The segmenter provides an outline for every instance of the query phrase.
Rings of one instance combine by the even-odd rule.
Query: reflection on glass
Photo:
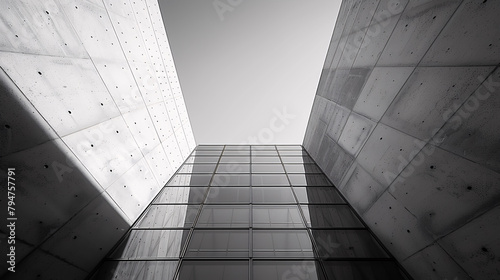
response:
[[[186,252],[186,257],[248,257],[249,236],[247,230],[194,230]]]
[[[272,150],[276,150],[275,146],[271,145],[256,145],[251,147],[252,151],[257,151]]]
[[[250,175],[248,174],[215,174],[213,179],[211,183],[211,186],[249,186],[250,184]]]
[[[285,156],[287,157],[282,157],[283,164],[284,163],[314,163],[314,161],[308,156]]]
[[[284,173],[284,170],[281,164],[252,164],[252,172],[255,173]]]
[[[327,177],[321,174],[289,174],[290,182],[295,186],[331,186],[331,184],[328,180]]]
[[[304,225],[298,209],[294,204],[290,206],[254,206],[252,212],[253,210],[253,227],[256,228],[304,228]]]
[[[280,150],[279,152],[280,156],[307,156],[307,153],[305,151],[299,150]]]
[[[100,280],[123,279],[152,280],[157,280],[170,279],[174,276],[178,261],[106,261],[94,275],[90,280]]]
[[[279,164],[281,163],[280,158],[276,156],[277,157],[261,156],[254,156],[256,157],[252,157],[252,163],[275,163]]]
[[[250,157],[240,156],[222,156],[220,159],[220,163],[250,163]]]
[[[235,150],[248,151],[250,150],[250,146],[246,145],[226,145],[225,148],[225,150]]]
[[[197,222],[196,227],[224,227],[228,228],[243,227],[248,228],[249,226],[250,211],[249,206],[239,206],[233,205],[229,206],[225,205],[205,205],[202,210],[201,214]]]
[[[216,173],[249,173],[250,171],[250,164],[239,163],[235,163],[223,164],[222,163],[218,165]]]
[[[206,203],[212,204],[225,203],[250,203],[250,187],[211,187],[207,196]]]
[[[145,215],[141,217],[135,227],[138,228],[157,228],[180,227],[191,227],[198,212],[199,206],[189,205],[152,205],[147,211]]]
[[[306,230],[253,230],[253,257],[280,257],[284,258],[289,257],[313,257],[313,253],[312,244]]]
[[[190,156],[190,157],[186,159],[185,163],[217,163],[219,158],[220,157],[210,156]]]
[[[179,257],[182,248],[186,240],[188,230],[132,230],[127,237],[111,255],[112,258],[118,258],[131,260],[134,259],[159,258],[168,258],[166,257],[174,258]]]
[[[346,203],[341,197],[334,187],[293,187],[299,203],[319,203],[317,204],[324,203],[326,204],[331,203],[333,204],[338,203]]]
[[[177,280],[249,280],[249,274],[248,261],[196,261],[184,260],[181,265],[180,272]]]
[[[226,150],[223,152],[223,156],[244,156],[249,157],[250,155],[250,151],[248,150]]]
[[[208,186],[209,183],[212,176],[211,174],[177,174],[169,181],[167,185],[172,186]]]
[[[158,197],[153,203],[160,204],[160,203],[167,204],[179,203],[192,204],[198,204],[203,202],[208,187],[165,187],[161,192],[161,193]]]
[[[307,206],[302,206],[302,210],[306,219],[308,226],[314,228],[323,228],[354,227],[363,227],[363,225],[347,205],[305,205]]]
[[[380,246],[369,233],[367,230],[314,230],[313,228],[312,233],[318,247],[319,256],[331,258],[335,257],[348,258],[384,258],[388,257],[387,255]]]
[[[252,152],[252,156],[278,156],[278,154],[276,150],[253,150]]]
[[[407,279],[400,271],[395,262],[391,261],[325,261],[324,264],[328,279],[364,280],[377,280],[381,279],[402,280]]]
[[[302,146],[298,145],[277,145],[276,147],[278,150],[279,151],[293,150],[294,151],[301,151],[303,150]]]
[[[300,280],[304,279],[311,280],[322,280],[324,278],[318,263],[312,260],[308,261],[257,261],[259,260],[253,262],[252,270],[254,279],[277,280]],[[330,278],[333,279],[345,279],[343,278]]]
[[[290,185],[287,177],[284,173],[282,174],[252,174],[252,185],[255,186],[288,186]]]
[[[213,173],[215,169],[216,165],[217,164],[185,164],[179,169],[178,173]]]
[[[319,167],[315,164],[285,164],[285,169],[287,173],[322,173],[322,172]]]
[[[296,203],[294,196],[289,187],[253,187],[252,192],[253,190],[253,203]]]

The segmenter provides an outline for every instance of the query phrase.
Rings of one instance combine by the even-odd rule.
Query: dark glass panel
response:
[[[244,203],[246,204],[250,202],[250,187],[211,187],[209,192],[207,196],[206,203],[218,204],[219,203]]]
[[[197,261],[183,260],[177,280],[249,280],[249,274],[248,261]]]
[[[252,269],[254,279],[277,280],[321,280],[325,279],[318,263],[312,260],[305,260],[303,261],[254,261]]]
[[[188,230],[132,230],[126,238],[111,255],[111,258],[119,259],[117,258],[133,260],[131,259],[178,258],[187,238]]]
[[[283,164],[284,163],[314,163],[314,161],[308,156],[285,156],[287,157],[282,157]]]
[[[193,233],[187,249],[185,257],[248,257],[249,255],[248,251],[249,241],[248,230],[201,230],[195,229]]]
[[[277,204],[282,203],[296,203],[294,196],[289,187],[252,187],[253,197],[253,203],[273,203]]]
[[[256,157],[252,157],[252,163],[276,163],[281,164],[280,158],[276,156],[277,157],[261,156],[254,156]]]
[[[330,186],[332,185],[328,180],[326,176],[322,174],[289,174],[290,181],[293,186]]]
[[[249,173],[250,171],[250,164],[239,163],[235,163],[223,164],[222,163],[218,165],[216,173]]]
[[[298,209],[296,205],[284,206],[271,206],[257,205],[253,207],[253,228],[304,228],[303,220]]]
[[[167,186],[208,186],[212,176],[211,174],[177,174],[168,182]]]
[[[315,164],[285,164],[285,169],[287,173],[322,173],[321,169]]]
[[[250,157],[240,156],[222,156],[220,162],[221,163],[250,163]]]
[[[252,164],[252,173],[284,173],[284,170],[282,164]]]
[[[252,150],[252,156],[278,156],[278,154],[276,150]]]
[[[216,174],[215,174],[213,179],[211,183],[211,186],[250,186],[250,175],[248,174],[226,174],[218,173]]]
[[[278,258],[295,257],[313,257],[312,243],[306,230],[253,230],[253,257],[274,257]]]
[[[287,177],[284,173],[282,174],[252,174],[252,185],[255,186],[288,186],[290,185]]]
[[[250,210],[249,206],[241,206],[233,205],[229,206],[225,205],[205,205],[202,210],[201,214],[197,222],[196,227],[225,227],[229,228],[242,227],[249,228]]]
[[[242,156],[249,157],[250,155],[250,151],[248,150],[224,150],[223,155],[224,156]]]
[[[294,190],[300,203],[346,203],[341,197],[337,190],[333,187],[293,187]]]
[[[197,215],[200,206],[188,205],[152,205],[147,211],[145,215],[141,217],[135,227],[144,229],[149,228],[183,227],[191,227]]]

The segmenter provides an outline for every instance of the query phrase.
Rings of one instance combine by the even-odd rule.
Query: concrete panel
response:
[[[16,263],[20,263],[35,247],[24,242],[22,240],[16,239],[15,250],[15,259]],[[7,242],[7,244],[3,246],[6,248],[4,249],[5,253],[0,259],[3,263],[7,263],[7,261],[10,261],[10,256],[7,256],[7,254],[10,254],[10,249]],[[2,271],[0,271],[0,277],[3,277],[3,275],[10,274],[15,274],[13,273],[8,271],[6,266],[4,264],[2,267]],[[0,236],[1,240],[7,241],[8,239],[9,234],[4,232],[0,231]],[[7,230],[7,227],[4,228]]]
[[[173,131],[175,131],[180,128],[181,128],[182,124],[181,121],[176,104],[174,99],[166,99],[165,102],[166,110],[170,119],[170,121]]]
[[[57,136],[50,126],[45,122],[32,104],[27,100],[19,89],[1,68],[0,71],[0,156],[4,156],[14,152],[26,149],[56,138]],[[29,111],[29,114],[24,113]]]
[[[333,140],[327,136],[322,139],[318,155],[314,158],[317,163],[329,178],[336,186],[340,185],[345,174],[349,169],[353,162],[354,158],[350,154],[345,151]]]
[[[319,120],[315,126],[313,126],[310,136],[311,135],[312,135],[309,143],[305,143],[308,153],[316,160],[319,154],[319,149],[324,136],[326,138],[329,136],[325,136],[325,134],[327,126],[324,122],[320,121]]]
[[[341,106],[334,103],[332,103],[332,108],[331,119],[329,123],[328,122],[328,127],[326,132],[328,136],[332,138],[334,140],[338,140],[346,123],[350,113],[350,110],[347,109]]]
[[[375,121],[379,121],[412,72],[414,68],[410,67],[378,67],[374,68],[365,84],[357,101],[353,109],[354,111]]]
[[[83,58],[87,58],[88,56],[72,26],[67,24],[67,18],[55,0],[41,1],[26,1],[4,0],[2,3],[2,21],[0,21],[0,50],[4,51],[66,57]]]
[[[443,148],[476,162],[484,165],[500,173],[500,149],[497,147],[500,142],[500,131],[498,130],[500,117],[500,97],[499,93],[500,89],[500,69],[497,69],[494,74],[490,75],[485,81],[458,109],[449,119],[442,129],[437,133],[434,139]]]
[[[149,113],[145,107],[142,108],[122,115],[127,126],[135,141],[140,149],[142,154],[145,155],[160,144],[160,140],[152,120],[151,119]]]
[[[131,221],[135,221],[151,201],[158,192],[162,186],[159,185],[150,169],[146,159],[142,159],[128,170],[109,187],[105,190],[113,200],[127,216]]]
[[[341,185],[341,191],[351,205],[357,210],[360,215],[364,214],[381,195],[385,191],[386,187],[385,187],[374,179],[365,169],[355,162],[345,176]]]
[[[175,171],[171,166],[167,156],[166,155],[162,145],[160,144],[154,148],[151,152],[144,156],[150,168],[160,186],[165,185]]]
[[[470,222],[466,225],[445,237],[439,242],[446,251],[453,256],[458,263],[464,268],[473,279],[494,279],[498,278],[498,257],[500,254],[500,241],[498,237],[500,230],[500,207],[498,206]]]
[[[356,19],[356,16],[358,12],[362,2],[360,1],[351,1],[349,7],[349,11],[346,16],[345,22],[343,28],[341,38],[339,39],[339,43],[332,61],[331,68],[343,69],[338,67],[346,48],[350,48],[347,46],[348,36],[352,31],[352,28]],[[348,70],[350,67],[346,68],[342,68]]]
[[[391,252],[397,259],[405,259],[433,242],[432,236],[428,233],[411,213],[400,203],[395,199],[389,193],[385,192],[377,201],[362,217],[367,224],[382,242]]]
[[[416,279],[433,279],[437,280],[450,279],[471,279],[467,273],[437,244],[432,244],[432,245],[415,254],[402,262],[402,264],[409,273]]]
[[[372,20],[366,30],[362,30],[365,34],[361,43],[359,52],[354,62],[353,67],[373,67],[375,66],[395,27],[398,22],[401,15],[409,0],[400,0],[396,1],[392,0],[381,0],[379,3],[377,8],[373,15]]]
[[[370,73],[371,69],[364,68],[354,68],[350,70],[343,70],[338,69],[335,71],[335,75],[330,85],[326,98],[332,101],[349,109],[353,108]]]
[[[346,151],[355,157],[358,154],[361,148],[365,143],[372,131],[375,127],[376,123],[364,117],[352,112],[349,117],[342,131],[342,133],[337,143]]]
[[[172,114],[168,111],[164,102],[161,102],[148,106],[148,110],[153,124],[160,141],[164,141],[170,136],[174,133],[174,128],[173,130],[172,125],[173,119],[169,116]]]
[[[463,2],[431,47],[421,63],[421,65],[496,65],[500,63],[500,29],[495,27],[500,26],[500,5],[495,1],[478,1],[468,0]]]
[[[89,128],[82,130],[64,137],[62,139],[71,149],[73,152],[92,174],[103,188],[105,189],[138,161],[142,158],[141,152],[122,117],[118,117]]]
[[[178,142],[174,135],[170,135],[166,140],[162,142],[162,144],[167,154],[167,158],[168,158],[170,164],[174,170],[177,170],[184,161],[184,158],[182,157]]]
[[[442,236],[467,222],[477,213],[486,211],[495,205],[500,200],[500,174],[492,171],[482,166],[430,145],[426,145],[415,157],[390,187],[391,194],[411,212],[427,230],[435,236]]]
[[[28,149],[3,157],[0,163],[1,169],[16,168],[16,204],[20,206],[16,208],[16,214],[19,218],[16,225],[17,237],[34,246],[38,245],[57,230],[61,226],[82,209],[86,205],[103,191],[97,183],[59,138]],[[1,197],[7,198],[7,188],[0,188]],[[8,215],[6,211],[1,216]]]
[[[407,5],[384,50],[377,64],[379,66],[416,66],[422,58],[459,5],[460,1],[450,0],[437,1],[427,0],[422,0],[418,1],[412,1]]]
[[[132,221],[126,219],[124,214],[119,212],[120,210],[106,193],[104,193],[94,200],[48,240],[42,245],[41,249],[89,273],[98,263],[121,237],[124,235]]]
[[[364,168],[380,183],[387,187],[396,177],[403,168],[407,165],[409,160],[415,155],[415,151],[419,151],[422,146],[415,138],[389,127],[379,123],[370,136],[357,158],[357,162]]]
[[[85,271],[80,268],[61,259],[49,253],[38,250],[23,261],[23,266],[28,267],[30,269],[17,268],[16,273],[6,273],[2,279],[9,280],[27,279],[60,280],[75,280],[84,279],[89,272]]]
[[[102,121],[116,116],[120,113],[115,106],[108,106],[104,108],[101,104],[111,97],[97,74],[91,60],[85,59],[59,58],[55,57],[8,53],[0,52],[0,61],[2,61],[2,67],[17,85],[31,103],[35,106],[42,116],[61,137],[65,135],[96,124]]]
[[[456,104],[460,104],[466,100],[478,87],[482,81],[477,77],[484,77],[494,69],[490,67],[419,67],[412,74],[385,114],[382,119],[383,123],[405,132],[420,139],[428,139],[442,126],[449,117],[449,110],[456,110]]]

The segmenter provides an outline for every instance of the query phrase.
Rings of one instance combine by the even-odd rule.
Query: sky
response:
[[[341,0],[312,0],[308,1],[290,0],[159,0],[162,15],[189,116],[197,144],[302,144],[313,101],[340,5]]]

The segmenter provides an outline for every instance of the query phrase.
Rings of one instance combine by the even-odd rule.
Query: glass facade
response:
[[[113,250],[94,274],[93,279],[227,279],[280,279],[409,279],[394,259],[381,245],[301,146],[261,146],[208,146],[198,146],[161,191],[123,239]]]

